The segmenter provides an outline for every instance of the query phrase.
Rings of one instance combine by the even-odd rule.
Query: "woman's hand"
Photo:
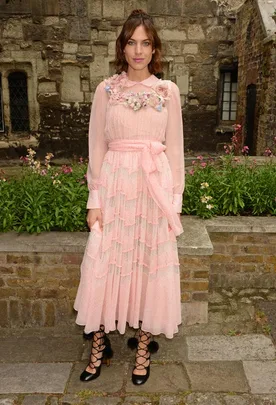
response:
[[[89,209],[87,215],[87,223],[90,230],[90,232],[92,228],[96,221],[98,220],[101,230],[103,229],[102,218],[102,213],[100,208],[97,208],[93,209]]]

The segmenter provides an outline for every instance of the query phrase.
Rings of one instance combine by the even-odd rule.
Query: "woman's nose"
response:
[[[140,44],[137,44],[136,47],[136,54],[140,54],[142,49],[142,48]]]

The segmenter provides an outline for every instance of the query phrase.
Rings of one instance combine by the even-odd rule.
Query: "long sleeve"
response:
[[[99,178],[103,160],[108,148],[104,134],[106,118],[106,111],[108,100],[108,95],[105,90],[105,85],[102,81],[96,88],[91,110],[89,128],[89,133],[88,137],[89,141],[89,162],[87,172],[87,180],[89,192],[89,196],[87,204],[87,209],[100,208],[99,200],[98,196]]]
[[[182,202],[185,185],[185,174],[184,151],[183,126],[180,95],[179,90],[175,83],[171,82],[171,96],[167,103],[168,115],[168,120],[166,130],[166,151],[165,151],[171,168],[173,179],[173,205],[177,213],[181,213],[182,209]]]

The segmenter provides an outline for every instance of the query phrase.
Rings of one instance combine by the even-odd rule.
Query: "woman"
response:
[[[106,333],[117,329],[121,334],[125,333],[126,323],[133,328],[138,328],[138,339],[132,337],[128,342],[129,347],[136,348],[136,360],[132,375],[133,384],[143,384],[148,379],[150,370],[150,354],[158,350],[158,344],[151,339],[162,332],[169,339],[177,332],[181,319],[179,266],[176,237],[183,231],[180,219],[184,181],[183,130],[180,97],[178,88],[173,82],[158,79],[154,74],[161,71],[161,43],[151,17],[142,10],[134,10],[126,21],[116,43],[116,62],[118,74],[100,83],[95,92],[91,114],[89,132],[89,163],[87,178],[90,192],[87,205],[88,211],[87,220],[90,232],[81,268],[81,279],[74,307],[78,312],[76,323],[85,326],[84,334],[92,339],[91,361],[79,378],[85,382],[99,377],[102,362],[108,362],[112,355],[111,345]]]

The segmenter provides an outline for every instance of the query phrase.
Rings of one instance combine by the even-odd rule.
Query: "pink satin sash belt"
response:
[[[178,215],[175,211],[173,206],[161,186],[155,173],[157,169],[156,162],[155,163],[156,156],[165,151],[166,147],[165,145],[158,141],[134,140],[119,139],[119,140],[109,142],[108,146],[111,151],[142,151],[141,162],[142,168],[145,174],[149,191],[153,199],[167,217],[169,225],[176,236],[181,234],[183,231],[182,225]]]

